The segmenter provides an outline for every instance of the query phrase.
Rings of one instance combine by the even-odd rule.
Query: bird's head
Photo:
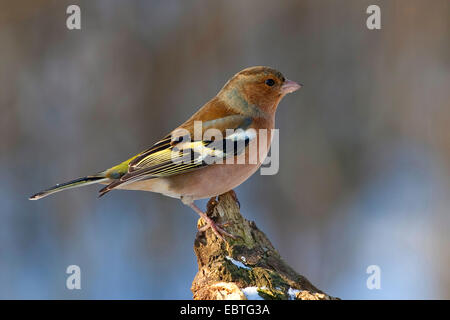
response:
[[[244,69],[231,78],[225,85],[219,93],[218,96],[234,108],[242,109],[243,112],[250,111],[255,107],[267,113],[274,113],[279,103],[284,96],[301,88],[301,85],[293,81],[287,79],[278,71],[269,67],[257,66]]]

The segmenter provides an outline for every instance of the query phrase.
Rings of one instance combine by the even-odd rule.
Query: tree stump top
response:
[[[277,299],[324,300],[335,299],[315,287],[303,276],[297,273],[284,262],[277,251],[263,232],[259,230],[253,221],[249,221],[242,217],[235,193],[231,191],[218,197],[218,199],[212,198],[207,205],[207,214],[214,219],[216,223],[226,223],[225,227],[227,231],[234,235],[236,239],[228,238],[224,241],[220,239],[209,229],[205,232],[197,233],[194,245],[194,250],[197,257],[198,271],[192,284],[193,297],[200,300],[209,299],[217,300],[230,299]],[[199,226],[205,223],[199,219]]]

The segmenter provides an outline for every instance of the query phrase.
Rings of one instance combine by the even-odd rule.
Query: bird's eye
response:
[[[273,86],[275,83],[276,82],[272,79],[267,79],[265,82],[265,84],[269,86]]]

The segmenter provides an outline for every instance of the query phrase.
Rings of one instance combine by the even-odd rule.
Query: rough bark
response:
[[[244,300],[248,298],[277,299],[322,300],[336,299],[318,289],[309,282],[304,276],[300,275],[284,262],[265,234],[257,228],[256,224],[243,218],[234,192],[231,191],[216,198],[210,199],[207,206],[207,214],[218,223],[227,223],[225,229],[234,235],[236,239],[228,238],[224,241],[220,239],[209,229],[205,232],[198,232],[194,245],[194,249],[198,263],[198,271],[192,284],[193,297],[200,300],[209,299],[219,300],[228,299],[235,299]],[[199,227],[204,224],[203,220],[199,219]]]

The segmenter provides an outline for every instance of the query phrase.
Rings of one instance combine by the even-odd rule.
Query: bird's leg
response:
[[[216,235],[216,236],[225,241],[224,235],[234,239],[237,238],[224,230],[220,224],[216,224],[213,219],[207,216],[207,214],[202,211],[199,207],[195,205],[193,201],[188,201],[191,199],[182,198],[183,203],[187,205],[193,209],[194,211],[198,213],[200,217],[204,220],[206,224],[205,226],[200,228],[199,231],[201,232],[205,231],[209,228],[213,229],[212,230]]]
[[[213,196],[215,197],[211,197],[207,203],[206,208],[206,215],[208,215],[208,212],[211,212],[217,204],[217,196]],[[217,223],[216,224],[216,225],[222,228],[226,226],[230,225],[234,222],[230,221],[225,221],[227,222]],[[199,228],[198,230],[201,232],[202,232],[206,231],[209,227],[209,225],[205,225],[205,226]]]
[[[235,236],[234,236],[223,229],[221,225],[215,223],[214,220],[207,216],[207,214],[202,211],[193,203],[189,205],[193,210],[199,214],[202,219],[206,222],[206,226],[203,227],[198,230],[200,231],[204,231],[208,229],[209,228],[211,228],[214,233],[221,239],[225,241],[224,235],[225,236],[227,236],[231,238],[235,239]]]

